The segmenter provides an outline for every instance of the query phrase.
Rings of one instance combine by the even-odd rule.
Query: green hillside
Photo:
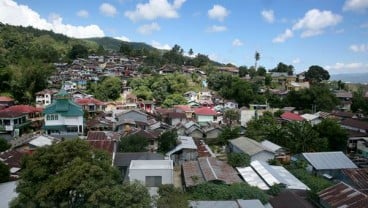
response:
[[[103,37],[101,38],[89,38],[85,39],[85,40],[94,42],[98,44],[103,46],[105,50],[108,50],[119,51],[120,49],[121,44],[123,43],[127,45],[131,46],[132,49],[142,49],[153,50],[157,50],[157,49],[145,43],[133,42],[128,42],[124,41],[109,37]]]

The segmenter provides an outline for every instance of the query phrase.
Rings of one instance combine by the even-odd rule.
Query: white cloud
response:
[[[368,70],[368,64],[360,63],[361,62],[348,63],[344,63],[338,62],[333,65],[328,65],[324,67],[324,68],[333,73],[352,73],[367,72]]]
[[[148,35],[153,33],[154,31],[158,31],[160,30],[160,26],[155,22],[154,22],[150,24],[146,24],[141,26],[136,30],[140,33],[144,35]]]
[[[368,52],[368,44],[354,44],[349,47],[351,51],[352,50],[354,52]]]
[[[243,42],[242,41],[238,39],[234,39],[232,43],[232,45],[238,47],[243,45]]]
[[[351,11],[362,12],[368,9],[368,0],[346,0],[343,7],[343,11]]]
[[[126,17],[133,21],[144,20],[153,20],[157,18],[176,18],[180,17],[177,11],[182,5],[186,0],[176,0],[171,4],[166,0],[149,0],[149,2],[144,4],[140,3],[136,5],[136,9],[133,11],[127,11],[124,13]]]
[[[208,10],[208,14],[209,18],[219,20],[217,21],[222,21],[229,15],[229,11],[224,7],[220,5],[214,5],[212,9]]]
[[[158,49],[169,50],[172,48],[170,45],[166,44],[162,44],[158,42],[153,40],[151,43],[152,46]]]
[[[119,37],[114,37],[114,38],[122,41],[129,42],[131,41],[128,37],[124,36],[117,36]]]
[[[214,25],[210,27],[207,29],[207,32],[223,32],[227,30],[227,27],[225,26]]]
[[[292,60],[292,63],[295,64],[299,64],[301,62],[300,58],[294,58],[296,59]]]
[[[77,12],[77,16],[84,18],[87,18],[89,15],[88,11],[84,10],[81,10]]]
[[[293,33],[292,30],[288,29],[286,29],[285,32],[279,35],[272,40],[275,43],[281,43],[292,37],[293,37]]]
[[[301,33],[301,37],[304,38],[319,35],[323,33],[326,28],[334,26],[338,24],[342,21],[342,16],[337,14],[335,14],[330,11],[321,11],[317,9],[313,9],[306,12],[303,18],[299,19],[292,27],[291,29],[286,29],[284,33],[280,35],[273,39],[273,42],[283,42],[288,39],[292,37],[293,37],[293,32],[298,30],[302,31]]]
[[[53,14],[51,20],[42,19],[39,14],[27,6],[19,4],[11,0],[2,0],[0,3],[0,22],[12,25],[23,26],[32,26],[39,29],[47,30],[51,30],[57,33],[60,33],[72,37],[78,38],[99,37],[105,36],[104,32],[96,25],[78,26],[62,23],[63,19],[58,15]]]
[[[108,3],[104,3],[100,5],[99,9],[100,11],[103,15],[112,17],[116,15],[117,13],[117,12],[116,8],[112,5]]]
[[[292,29],[295,30],[302,30],[301,38],[302,37],[308,37],[318,35],[324,32],[323,30],[328,27],[336,25],[342,21],[342,16],[337,14],[334,14],[330,11],[321,11],[317,9],[312,9],[307,12],[303,18],[299,20],[296,24],[293,25]]]
[[[272,10],[265,10],[261,11],[261,14],[264,20],[269,23],[273,23],[275,19],[274,15],[274,11]]]

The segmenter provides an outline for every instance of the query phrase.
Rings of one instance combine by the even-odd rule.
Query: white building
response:
[[[36,93],[36,107],[40,107],[43,108],[51,104],[53,100],[53,95],[57,93],[59,91],[55,90],[50,90],[46,89],[42,91]]]
[[[173,184],[173,160],[132,160],[129,167],[129,174],[128,172],[129,181],[133,181],[137,180],[143,183],[147,187],[158,187],[163,184]]]

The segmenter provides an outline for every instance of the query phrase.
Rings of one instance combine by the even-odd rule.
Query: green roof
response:
[[[81,106],[78,105],[69,99],[67,98],[67,94],[65,94],[63,90],[59,90],[61,91],[57,94],[61,96],[57,98],[55,102],[49,105],[43,110],[43,114],[47,115],[48,114],[59,114],[63,116],[69,117],[72,116],[83,116],[84,112]]]
[[[45,130],[66,130],[66,126],[64,125],[55,125],[53,126],[43,126],[42,128]]]

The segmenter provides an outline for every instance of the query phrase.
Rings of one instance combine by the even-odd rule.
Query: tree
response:
[[[364,92],[362,88],[357,88],[359,89],[355,92],[353,94],[351,109],[354,112],[364,112],[362,113],[368,114],[368,98],[364,97]]]
[[[223,145],[227,144],[228,140],[234,139],[238,137],[240,129],[238,127],[234,128],[230,127],[225,127],[221,133],[220,134],[218,138],[218,143],[222,145]]]
[[[111,161],[110,157],[107,153],[94,149],[85,141],[78,139],[63,141],[54,145],[37,149],[32,155],[25,159],[22,165],[22,172],[16,189],[18,196],[11,202],[10,207],[122,207],[126,204],[130,207],[147,207],[147,200],[149,200],[148,191],[143,187],[135,190],[135,186],[129,187],[131,185],[121,185],[121,178],[118,170],[111,166]],[[125,196],[134,194],[134,199]]]
[[[188,200],[186,196],[182,190],[178,188],[175,188],[173,185],[169,184],[165,184],[160,186],[158,191],[159,197],[157,200],[157,208],[187,208],[188,206]]]
[[[10,148],[11,146],[12,145],[8,143],[7,140],[1,137],[0,138],[0,152],[2,152]]]
[[[143,137],[142,136],[133,134],[125,137],[122,137],[119,142],[119,150],[122,152],[142,152],[146,151],[147,145],[148,147],[148,142],[147,138]]]
[[[190,48],[188,54],[190,55],[188,56],[192,56],[194,53],[192,48]]]
[[[173,105],[186,104],[187,102],[187,100],[182,96],[184,95],[178,94],[172,94],[168,95],[162,104],[165,107],[172,107]]]
[[[329,119],[325,119],[320,123],[312,127],[320,134],[318,135],[322,138],[326,138],[328,141],[328,147],[329,151],[345,151],[347,146],[347,143],[348,135],[345,129],[340,126],[335,120]]]
[[[273,69],[269,71],[272,72],[276,72],[287,73],[289,75],[293,75],[294,67],[293,65],[287,65],[281,62]]]
[[[257,68],[257,73],[256,71],[257,75],[258,76],[266,76],[267,71],[265,67],[261,66]]]
[[[73,45],[72,48],[69,53],[69,58],[71,59],[82,58],[86,58],[88,55],[88,50],[86,46],[79,44],[75,44],[77,45]]]
[[[240,117],[240,112],[236,109],[227,109],[226,111],[225,109],[224,116],[224,120],[225,118],[228,122],[228,126],[232,127],[233,122],[237,123],[239,121]]]
[[[176,132],[177,131],[169,130],[160,135],[159,139],[158,140],[158,151],[162,153],[165,153],[173,149],[177,144],[177,138],[178,136]]]
[[[324,80],[329,80],[330,76],[328,71],[321,67],[317,65],[311,65],[308,70],[305,74],[306,79],[312,82],[313,83],[318,83]]]
[[[232,152],[227,154],[228,164],[229,164],[234,167],[245,167],[250,165],[251,159],[249,155],[244,153],[234,153]]]
[[[258,61],[260,60],[260,54],[257,50],[255,53],[255,67],[254,67],[257,72],[258,65]]]
[[[125,55],[130,56],[131,56],[133,50],[132,46],[127,43],[125,43],[123,42],[120,47],[120,48],[119,52]]]
[[[97,99],[103,100],[104,101],[111,100],[115,100],[120,97],[121,90],[122,84],[120,78],[116,77],[108,77],[104,79],[98,84],[94,83],[91,86],[91,91]]]
[[[10,174],[10,170],[8,166],[1,161],[0,162],[0,183],[7,182],[9,180]]]

